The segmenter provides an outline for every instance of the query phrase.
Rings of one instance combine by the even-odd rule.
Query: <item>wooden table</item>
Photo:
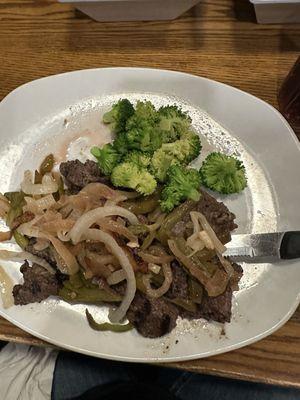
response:
[[[300,50],[300,25],[257,25],[252,7],[247,0],[225,0],[203,1],[199,6],[175,21],[166,22],[97,23],[70,7],[50,1],[14,0],[0,0],[0,99],[21,84],[40,77],[77,69],[112,66],[138,66],[178,70],[215,79],[249,92],[277,107],[276,97],[280,84],[295,60]],[[288,386],[300,387],[300,309],[292,319],[276,333],[258,343],[233,352],[205,359],[176,364],[175,366],[193,371],[228,377]],[[33,337],[0,318],[0,340],[5,340],[38,345],[47,344]]]

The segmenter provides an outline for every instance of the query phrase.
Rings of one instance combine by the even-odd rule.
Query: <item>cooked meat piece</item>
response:
[[[21,266],[20,270],[23,275],[24,281],[23,285],[19,284],[14,286],[13,291],[14,301],[15,305],[25,305],[30,303],[39,302],[47,298],[51,295],[57,295],[60,287],[61,286],[60,281],[57,276],[50,273],[42,267],[34,263],[31,268],[26,260],[25,263]]]
[[[65,183],[68,188],[72,193],[76,193],[88,184],[94,182],[101,182],[106,183],[108,182],[106,177],[103,177],[97,164],[97,163],[91,160],[88,160],[84,163],[78,160],[72,160],[60,164],[60,172],[64,177]]]
[[[216,200],[215,198],[211,196],[206,192],[202,190],[202,195],[199,201],[195,203],[193,210],[198,211],[205,215],[205,216],[220,240],[227,243],[230,239],[230,232],[238,226],[234,223],[235,215],[229,211],[225,204]],[[190,221],[190,209],[183,217],[181,221],[177,222],[174,226],[171,231],[174,236],[190,236],[192,233],[192,226],[188,224]]]
[[[52,246],[51,245],[45,249],[43,250],[36,250],[34,247],[35,242],[36,244],[36,239],[30,239],[29,244],[26,246],[25,250],[30,253],[44,259],[46,261],[52,266],[55,268],[57,267],[56,261],[52,250]]]
[[[173,260],[171,264],[172,273],[173,277],[171,286],[168,292],[167,291],[167,296],[171,298],[182,298],[186,299],[188,296],[188,286],[187,275],[183,268],[180,265],[177,260]]]
[[[147,297],[139,292],[137,292],[133,301],[127,313],[127,316],[129,320],[141,334],[145,337],[154,338],[163,336],[172,330],[176,325],[176,321],[179,313],[177,308],[173,305],[166,302],[162,299],[151,299]]]
[[[241,266],[240,265],[236,263],[232,263],[232,265],[234,269],[235,272],[233,276],[231,277],[230,282],[231,287],[232,291],[237,291],[238,289],[238,284],[243,274],[243,270]]]
[[[34,219],[35,215],[31,212],[28,211],[17,217],[13,220],[12,226],[11,228],[12,230],[17,228],[22,224],[30,221]]]
[[[199,312],[197,318],[203,317],[208,320],[211,320],[223,323],[226,322],[230,322],[231,318],[232,296],[232,290],[229,284],[226,290],[223,294],[215,297],[210,297],[206,294],[204,294],[202,302],[199,308]]]

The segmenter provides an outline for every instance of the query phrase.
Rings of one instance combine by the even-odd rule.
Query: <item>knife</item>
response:
[[[300,258],[300,231],[289,231],[287,232],[261,233],[262,234],[240,234],[232,235],[232,240],[226,244],[227,251],[223,255],[231,257],[233,261],[243,261],[247,263],[264,263],[269,262],[273,263],[282,260]]]

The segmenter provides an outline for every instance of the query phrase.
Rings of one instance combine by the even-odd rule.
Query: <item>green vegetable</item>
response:
[[[89,280],[85,279],[82,273],[78,271],[78,273],[71,276],[63,282],[63,288],[60,289],[59,294],[60,297],[67,301],[72,302],[100,303],[105,302],[119,302],[123,299],[121,296],[112,290],[106,289],[108,290],[101,289],[96,285]]]
[[[133,325],[129,323],[123,325],[119,324],[103,323],[97,323],[94,319],[90,312],[86,308],[86,316],[90,327],[95,330],[100,331],[109,331],[121,333],[119,332],[125,332],[133,329]]]
[[[213,190],[223,194],[240,193],[247,185],[247,180],[245,172],[245,168],[242,162],[234,157],[219,153],[214,152],[214,153],[209,154],[203,163],[200,172],[203,185]]]
[[[189,299],[177,298],[172,299],[167,297],[165,297],[165,301],[166,300],[184,309],[189,312],[194,313],[197,311],[197,306],[193,301]]]
[[[127,228],[133,233],[133,234],[137,236],[142,235],[147,235],[145,234],[149,233],[149,229],[146,225],[142,224],[138,224],[136,225],[132,225]]]
[[[35,184],[39,184],[43,182],[42,181],[43,175],[37,170],[35,170],[34,181]]]
[[[139,193],[146,195],[152,194],[155,191],[157,184],[156,180],[154,178],[147,170],[138,168],[136,165],[130,162],[124,162],[115,167],[112,172],[111,176],[111,180],[114,185],[120,187],[125,187],[136,190]]]
[[[159,205],[159,201],[161,192],[161,188],[157,187],[154,193],[150,195],[146,196],[133,200],[128,200],[122,203],[122,207],[126,208],[127,209],[137,215],[140,214],[147,214],[155,210]]]
[[[7,227],[11,227],[14,220],[16,218],[21,215],[22,215],[23,211],[23,207],[26,203],[24,199],[25,194],[21,191],[17,192],[8,192],[4,194],[7,199],[9,200],[10,204],[10,208],[7,215],[6,221]]]
[[[114,140],[113,145],[114,149],[120,154],[123,156],[124,155],[129,151],[128,146],[127,137],[125,132],[121,132],[123,133],[118,134],[117,138]]]
[[[148,101],[144,102],[138,101],[136,105],[135,111],[133,115],[128,119],[126,126],[126,136],[128,148],[146,152],[153,152],[161,146],[162,142],[162,136],[160,130],[158,126],[159,116],[152,103]]]
[[[158,231],[157,236],[158,239],[162,244],[167,245],[167,242],[170,238],[175,236],[172,230],[178,222],[182,221],[185,215],[189,215],[190,211],[194,210],[195,208],[195,202],[190,200],[187,200],[182,204],[177,207],[171,212],[167,215]]]
[[[200,185],[200,177],[198,171],[194,169],[188,169],[182,166],[178,165],[174,165],[169,168],[167,175],[167,181],[165,186],[162,192],[160,204],[163,211],[168,212],[172,211],[172,209],[183,201],[187,199],[198,201],[200,197],[199,187]]]
[[[125,130],[126,123],[129,117],[133,115],[134,111],[134,107],[128,99],[120,99],[117,103],[113,105],[111,110],[107,112],[103,115],[103,121],[105,124],[109,124],[111,128],[114,133],[119,133]]]
[[[201,304],[203,295],[203,288],[201,284],[193,278],[189,277],[188,284],[188,288],[189,296],[190,300],[194,302],[194,303]]]
[[[183,138],[172,143],[166,143],[161,146],[162,147],[156,150],[153,156],[151,165],[151,169],[154,175],[159,181],[164,182],[166,178],[167,172],[170,166],[175,165],[181,164],[186,165],[190,162],[200,154],[201,146],[200,139],[198,135],[192,132],[187,132]]]
[[[147,153],[142,152],[135,150],[132,151],[126,154],[123,160],[125,162],[131,162],[138,166],[140,168],[148,168],[151,162],[151,155]]]
[[[185,113],[176,105],[170,105],[159,108],[158,112],[160,116],[160,120],[159,125],[163,133],[164,137],[164,143],[173,142],[181,137],[185,133],[190,129],[191,125],[191,118]]]
[[[29,242],[28,238],[19,233],[16,229],[13,234],[13,236],[17,244],[23,249],[25,249],[27,246]]]
[[[115,295],[97,287],[93,288],[89,288],[83,287],[76,289],[69,289],[65,286],[59,290],[59,296],[69,302],[82,302],[91,303],[114,302],[119,302],[122,300],[121,296],[115,294]]]
[[[101,171],[104,175],[110,175],[114,167],[119,163],[121,159],[121,155],[120,154],[115,148],[112,144],[108,143],[110,144],[106,144],[101,148],[97,147],[93,147],[91,150],[91,154],[97,159],[99,167]]]
[[[50,155],[47,155],[41,164],[39,170],[39,172],[42,176],[46,174],[46,173],[50,173],[52,171],[55,161],[53,154],[48,154]]]

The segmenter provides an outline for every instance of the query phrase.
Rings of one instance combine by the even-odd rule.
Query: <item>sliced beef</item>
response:
[[[199,201],[194,203],[194,206],[189,208],[187,212],[183,215],[182,219],[173,226],[171,233],[175,236],[190,236],[192,233],[192,226],[190,223],[190,211],[198,211],[205,215],[205,216],[220,240],[226,242],[230,240],[230,232],[238,226],[234,223],[235,215],[229,211],[225,204],[216,200],[215,198],[211,196],[206,192],[202,190],[202,195]]]
[[[100,182],[107,183],[107,178],[103,177],[97,164],[97,163],[91,160],[88,160],[84,163],[78,160],[72,160],[60,164],[60,173],[63,175],[65,183],[68,188],[72,193],[76,193],[88,184],[94,182]]]
[[[23,275],[24,283],[15,285],[13,291],[14,301],[15,305],[25,305],[30,303],[39,302],[47,298],[52,295],[57,295],[61,285],[60,280],[57,276],[50,273],[42,267],[34,263],[31,268],[26,260],[25,263],[21,266],[20,270]]]
[[[29,243],[26,247],[25,250],[28,252],[41,258],[48,262],[49,264],[55,268],[57,267],[56,261],[52,250],[52,246],[50,246],[43,250],[36,250],[34,247],[35,242],[36,244],[36,239],[30,239]]]
[[[12,230],[17,229],[21,224],[26,223],[34,219],[35,215],[31,212],[29,212],[27,211],[14,219],[11,228]]]
[[[171,263],[172,275],[173,277],[171,286],[168,292],[167,291],[167,296],[171,298],[182,298],[186,299],[188,296],[188,284],[187,275],[183,268],[180,265],[177,260],[175,260]]]
[[[133,301],[127,313],[127,316],[129,320],[135,327],[142,336],[152,338],[160,337],[171,331],[176,325],[176,321],[179,313],[177,308],[161,299],[151,299],[139,292],[137,292]]]
[[[230,322],[231,318],[232,296],[232,290],[229,284],[226,290],[223,294],[215,297],[210,297],[206,294],[204,294],[202,302],[199,308],[199,312],[197,318],[201,317],[210,320],[216,321],[222,323],[226,322]]]
[[[236,263],[232,263],[233,268],[234,270],[234,274],[231,278],[230,280],[230,284],[232,291],[236,291],[239,289],[238,284],[243,274],[243,270],[241,266],[240,265]]]

